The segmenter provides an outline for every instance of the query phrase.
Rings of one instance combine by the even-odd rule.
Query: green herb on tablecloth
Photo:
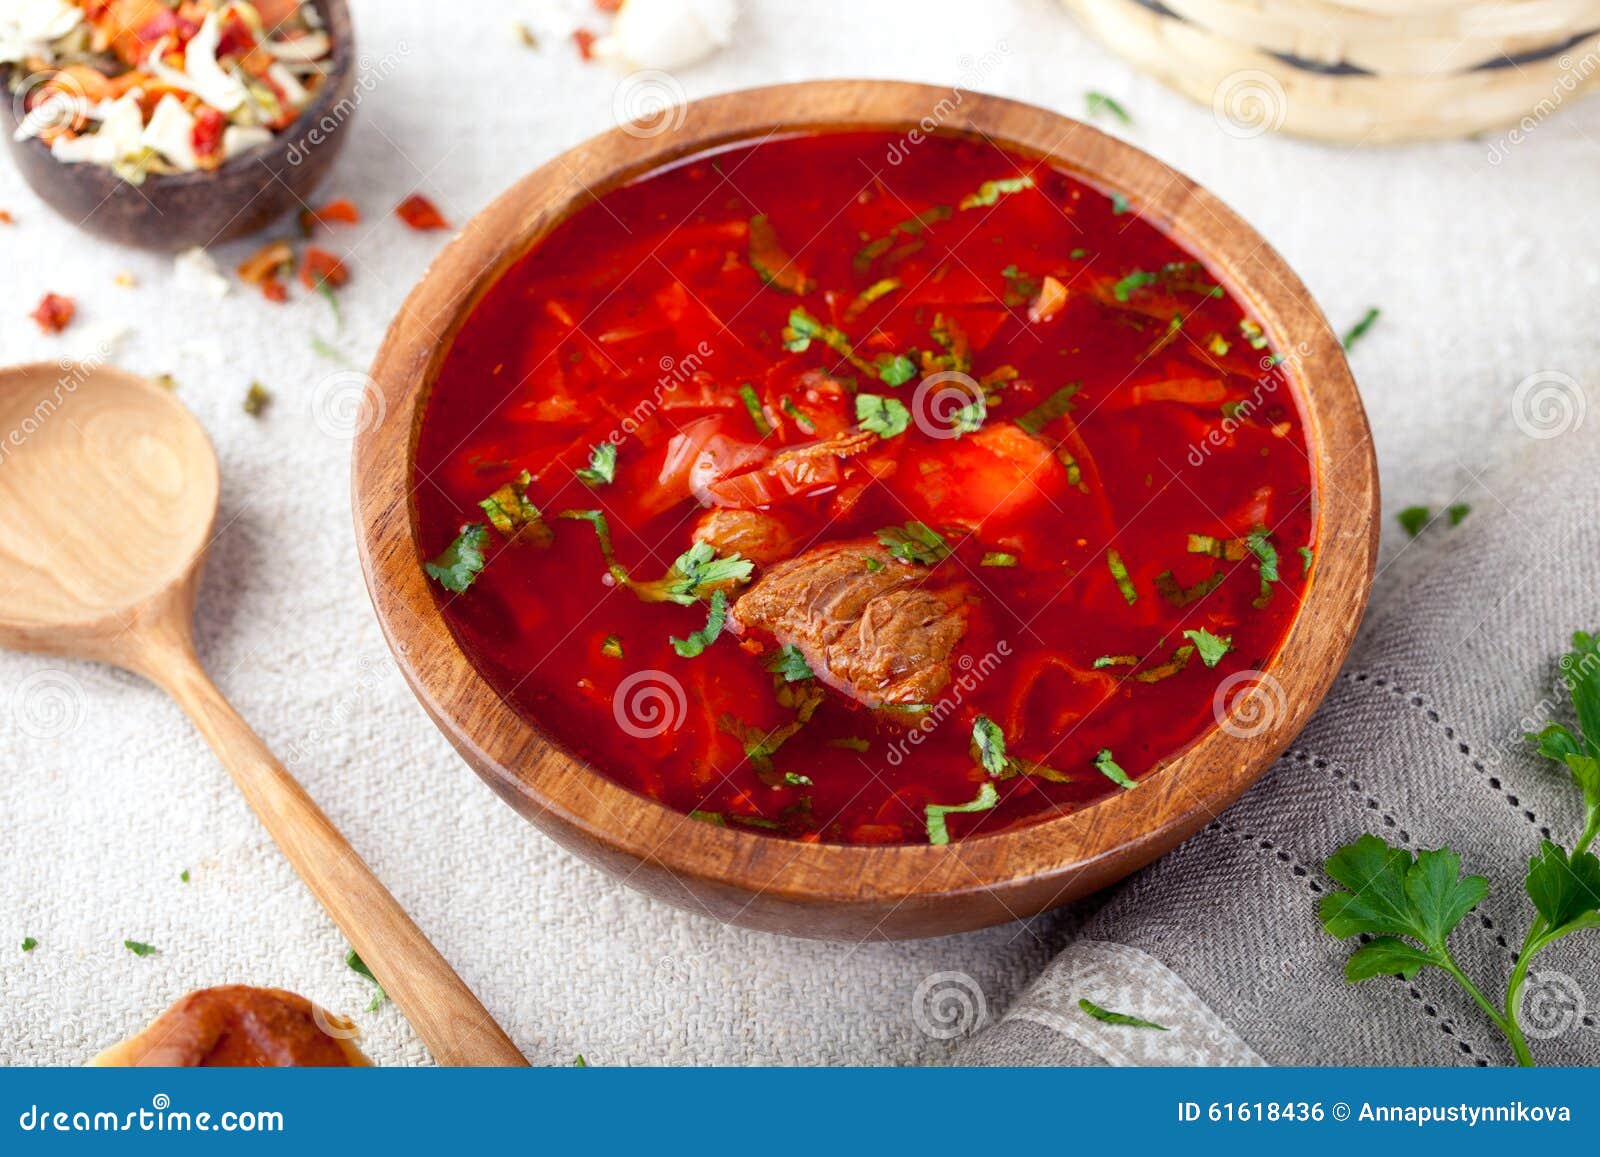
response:
[[[1368,937],[1346,962],[1345,976],[1349,984],[1395,974],[1409,981],[1425,968],[1436,968],[1453,979],[1509,1042],[1520,1066],[1535,1064],[1521,1021],[1526,986],[1532,976],[1536,996],[1540,985],[1532,962],[1541,951],[1573,934],[1600,927],[1600,860],[1589,849],[1600,832],[1600,644],[1594,635],[1579,631],[1559,667],[1572,701],[1578,732],[1557,721],[1526,737],[1541,755],[1564,768],[1583,798],[1584,826],[1570,852],[1546,837],[1529,863],[1523,885],[1535,911],[1511,969],[1502,1004],[1491,1002],[1459,965],[1448,944],[1450,933],[1486,898],[1491,884],[1484,876],[1463,876],[1459,855],[1447,847],[1416,850],[1391,846],[1375,835],[1364,835],[1327,858],[1326,871],[1344,889],[1324,896],[1318,912],[1325,931],[1338,938]],[[1581,1005],[1556,1011],[1575,1020],[1583,1014]]]
[[[1090,91],[1085,94],[1086,111],[1091,118],[1103,113],[1125,125],[1132,125],[1132,117],[1118,101],[1111,97],[1097,91]]]
[[[131,940],[124,940],[123,945],[127,950],[140,957],[146,957],[154,954],[158,951],[155,947],[145,943]]]
[[[345,963],[350,969],[366,979],[374,986],[375,992],[365,1011],[370,1012],[377,1010],[388,998],[387,993],[370,969],[353,948],[346,952]]]
[[[1170,1031],[1166,1026],[1134,1016],[1107,1009],[1085,998],[1079,998],[1078,1007],[1089,1016],[1104,1023],[1121,1026],[1166,1031]]]
[[[1342,340],[1343,348],[1348,352],[1368,333],[1378,320],[1382,313],[1378,308],[1374,307],[1368,309],[1361,319],[1344,334]]]
[[[21,943],[21,950],[25,953],[33,951],[38,945],[38,940],[30,936],[24,938]]]

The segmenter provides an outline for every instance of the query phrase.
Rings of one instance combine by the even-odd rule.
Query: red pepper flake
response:
[[[593,46],[597,38],[596,34],[586,29],[580,29],[574,31],[572,35],[582,59],[587,62],[593,60]]]
[[[300,268],[300,279],[307,289],[315,290],[324,285],[334,288],[344,285],[349,279],[347,268],[332,254],[317,247],[307,247]]]
[[[317,208],[308,208],[299,213],[299,221],[303,231],[309,236],[319,226],[326,226],[336,224],[355,224],[361,222],[360,214],[356,205],[348,199],[337,199]]]
[[[288,300],[287,288],[275,277],[264,280],[260,284],[260,290],[266,299],[275,303],[284,303]]]
[[[424,231],[449,228],[449,224],[432,202],[419,194],[412,194],[403,200],[395,209],[396,215],[410,227],[415,230]]]
[[[53,293],[46,293],[34,311],[29,315],[45,333],[59,333],[69,325],[75,315],[75,303],[71,298]]]

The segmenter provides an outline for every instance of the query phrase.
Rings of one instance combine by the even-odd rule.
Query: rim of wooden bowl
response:
[[[1365,414],[1338,340],[1299,280],[1259,235],[1211,194],[1135,147],[1041,107],[955,89],[886,81],[822,81],[745,90],[677,106],[651,125],[629,123],[583,142],[520,180],[468,224],[435,261],[396,316],[372,367],[369,399],[353,452],[353,503],[361,562],[376,611],[404,676],[438,726],[497,793],[571,849],[663,899],[733,922],[801,936],[898,938],[947,933],[1029,916],[1107,885],[1148,863],[1215,818],[1270,766],[1319,705],[1353,641],[1372,581],[1378,529],[1377,468]],[[1268,671],[1274,680],[1235,702],[1233,734],[1215,728],[1138,786],[1077,812],[944,846],[810,844],[706,824],[619,786],[568,753],[502,700],[459,648],[428,586],[415,537],[413,457],[420,420],[437,372],[461,323],[493,281],[571,212],[630,179],[704,151],[775,135],[874,128],[902,134],[905,148],[929,131],[986,138],[1007,150],[1042,158],[1102,189],[1121,191],[1135,209],[1203,261],[1249,308],[1282,353],[1305,423],[1316,491],[1317,556],[1306,598]]]

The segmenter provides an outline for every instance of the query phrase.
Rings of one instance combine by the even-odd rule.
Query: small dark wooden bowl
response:
[[[725,921],[781,933],[822,938],[911,938],[958,932],[1032,915],[1103,888],[1170,850],[1236,800],[1284,749],[1321,701],[1349,647],[1368,598],[1377,541],[1378,481],[1368,425],[1339,343],[1301,283],[1269,246],[1214,196],[1134,147],[1047,110],[997,98],[903,83],[830,81],[756,89],[691,103],[677,128],[655,135],[617,129],[585,142],[516,184],[469,224],[436,261],[395,318],[373,367],[373,423],[357,437],[353,463],[354,510],[364,571],[380,621],[408,681],[431,716],[466,759],[503,798],[570,850],[659,898]],[[1280,691],[1245,695],[1232,734],[1217,728],[1139,785],[1075,814],[944,846],[850,846],[802,843],[697,822],[616,785],[562,750],[538,726],[507,706],[466,658],[442,617],[421,566],[412,497],[414,446],[428,396],[456,331],[495,279],[564,218],[623,181],[706,149],[787,132],[874,128],[909,134],[941,110],[948,112],[938,132],[977,133],[1019,153],[1045,157],[1102,188],[1123,191],[1133,206],[1198,256],[1244,300],[1282,352],[1306,422],[1317,490],[1317,562],[1310,588],[1270,672]]]
[[[321,15],[333,45],[326,79],[313,100],[290,127],[268,143],[232,159],[215,171],[165,175],[151,174],[137,187],[97,164],[62,164],[39,139],[13,140],[19,114],[14,100],[5,100],[5,133],[14,161],[33,191],[56,212],[86,231],[112,241],[148,249],[173,251],[214,244],[255,233],[289,211],[301,209],[328,171],[343,144],[345,130],[356,109],[353,28],[346,0],[309,0]],[[0,70],[0,77],[9,80],[8,70]]]

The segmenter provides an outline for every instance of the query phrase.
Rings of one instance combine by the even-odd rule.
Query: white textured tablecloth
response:
[[[563,853],[494,798],[436,733],[388,660],[358,572],[348,502],[348,446],[316,419],[314,389],[336,366],[312,352],[312,335],[334,335],[326,304],[312,296],[275,308],[240,286],[220,302],[175,286],[170,260],[94,242],[54,216],[0,163],[0,203],[18,222],[0,230],[6,290],[0,337],[5,362],[59,357],[122,325],[132,329],[115,360],[136,372],[169,373],[216,443],[225,479],[221,520],[199,613],[199,647],[220,685],[298,775],[535,1063],[803,1063],[917,1063],[943,1059],[953,1045],[913,1012],[919,985],[939,971],[969,974],[995,1015],[1065,941],[1071,917],[1056,916],[952,939],[899,945],[822,945],[739,931],[647,901]],[[973,85],[1078,115],[1088,88],[1115,95],[1137,120],[1123,135],[1213,188],[1283,252],[1338,326],[1379,304],[1384,316],[1353,357],[1377,439],[1387,509],[1474,499],[1474,475],[1523,436],[1510,410],[1517,383],[1542,370],[1600,385],[1600,101],[1565,109],[1490,164],[1491,140],[1362,151],[1224,133],[1209,110],[1192,106],[1112,59],[1049,0],[967,3],[767,0],[746,5],[731,49],[678,77],[690,97],[764,82],[864,75]],[[178,711],[150,686],[106,668],[0,655],[0,1062],[78,1064],[191,988],[231,981],[283,986],[358,1017],[378,1063],[425,1063],[425,1051],[392,1004],[366,1015],[367,985],[343,966],[344,941],[285,864]],[[411,190],[423,190],[459,224],[524,172],[611,123],[617,75],[555,42],[530,53],[509,31],[521,5],[499,0],[355,0],[358,39],[375,80],[325,193],[355,198],[368,220],[324,237],[350,253],[342,349],[365,364],[390,317],[444,239],[402,228],[386,211]],[[24,315],[46,289],[76,296],[81,318],[63,337],[45,338]],[[252,378],[277,394],[262,421],[240,411]],[[246,241],[217,251],[229,267],[254,248]],[[143,959],[121,947],[125,938],[158,946]],[[1403,537],[1386,518],[1386,559]]]

